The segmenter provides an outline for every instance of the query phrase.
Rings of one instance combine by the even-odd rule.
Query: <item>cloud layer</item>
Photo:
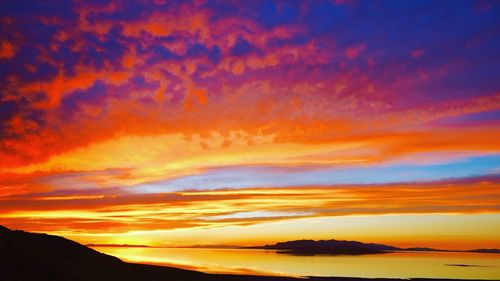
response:
[[[291,1],[109,1],[96,2],[74,1],[55,2],[31,1],[1,1],[0,15],[0,222],[20,228],[44,231],[56,230],[62,225],[70,231],[104,231],[151,230],[157,228],[193,228],[253,224],[261,221],[362,214],[413,213],[498,213],[498,175],[500,94],[498,50],[500,46],[500,8],[495,1],[425,2]],[[446,183],[449,178],[479,178],[466,185],[459,179]]]

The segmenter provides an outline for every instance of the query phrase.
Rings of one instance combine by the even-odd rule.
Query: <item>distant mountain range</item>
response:
[[[419,247],[403,248],[382,244],[368,243],[364,243],[356,241],[336,240],[333,239],[329,240],[297,240],[277,243],[272,245],[268,245],[253,247],[249,248],[266,249],[279,250],[283,253],[308,255],[315,254],[347,255],[378,254],[399,251],[422,251],[445,252],[464,252],[487,253],[500,253],[500,249],[477,249],[461,251],[437,249],[425,247]]]
[[[152,280],[158,281],[289,281],[309,280],[310,281],[397,281],[401,279],[371,279],[340,277],[314,277],[300,278],[268,276],[237,275],[223,274],[207,274],[195,271],[160,266],[126,263],[115,257],[101,253],[70,240],[61,237],[44,234],[29,233],[22,231],[12,231],[0,225],[0,281],[107,281],[111,280],[130,281]],[[344,241],[339,244],[349,248],[363,249],[367,245],[375,249],[390,250],[395,247],[377,244],[367,244],[352,241]],[[437,279],[418,278],[405,280],[426,281],[438,281]],[[279,247],[298,245],[292,241],[279,244]],[[322,242],[309,240],[306,244],[316,244]],[[338,244],[330,241],[325,243],[332,246]],[[451,281],[456,279],[439,279],[439,281]]]
[[[151,246],[139,244],[87,244],[84,246],[91,247],[109,247],[126,248],[151,248]]]

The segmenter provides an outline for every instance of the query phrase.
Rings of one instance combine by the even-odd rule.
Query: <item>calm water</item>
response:
[[[128,261],[168,265],[208,272],[225,273],[266,274],[296,276],[338,276],[406,278],[415,277],[458,278],[500,279],[500,254],[459,253],[407,252],[357,256],[297,256],[279,253],[275,251],[247,249],[210,249],[176,248],[137,248],[97,247],[96,250],[112,255]],[[449,264],[460,264],[473,265],[468,267],[447,266]]]

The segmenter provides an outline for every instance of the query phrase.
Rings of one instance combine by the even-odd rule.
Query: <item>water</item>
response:
[[[194,248],[136,248],[114,247],[95,247],[96,250],[115,256],[127,261],[174,266],[183,268],[215,273],[259,274],[272,275],[301,276],[337,276],[374,278],[378,277],[401,278],[416,278],[420,277],[435,278],[453,278],[500,279],[500,254],[461,253],[441,252],[402,252],[373,255],[351,256],[328,256],[324,255],[310,256],[301,256],[285,254],[270,250],[250,249],[216,249]],[[467,266],[449,266],[451,265],[469,265]]]

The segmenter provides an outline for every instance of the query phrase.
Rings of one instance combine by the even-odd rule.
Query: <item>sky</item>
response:
[[[317,1],[7,1],[0,2],[0,223],[10,228],[61,235],[85,243],[168,245],[202,245],[215,244],[254,245],[294,239],[351,239],[402,246],[433,246],[453,249],[500,248],[500,76],[500,2],[494,1],[360,1],[353,0]]]

